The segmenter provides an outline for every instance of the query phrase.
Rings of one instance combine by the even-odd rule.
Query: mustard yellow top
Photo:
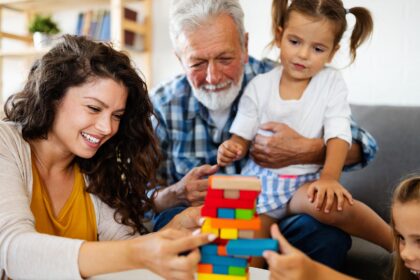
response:
[[[72,193],[56,218],[54,214],[52,205],[49,197],[48,192],[42,183],[37,168],[32,161],[33,183],[33,191],[31,205],[31,209],[35,219],[35,227],[38,232],[58,236],[93,241],[97,241],[97,230],[94,206],[90,196],[85,190],[85,182],[82,173],[77,165],[74,166],[74,183]]]

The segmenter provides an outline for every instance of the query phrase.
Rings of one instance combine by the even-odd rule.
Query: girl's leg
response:
[[[390,226],[377,214],[370,208],[362,202],[355,200],[353,205],[350,205],[346,200],[341,211],[337,211],[337,206],[336,201],[334,202],[331,213],[326,213],[321,210],[316,210],[315,205],[309,201],[307,194],[307,190],[310,184],[309,182],[300,187],[296,192],[288,205],[288,214],[307,213],[322,223],[337,227],[350,234],[367,240],[379,245],[390,252],[393,251],[392,232]],[[321,208],[323,209],[324,204]]]
[[[259,215],[261,222],[261,228],[260,230],[255,232],[255,238],[271,238],[270,232],[270,228],[272,224],[277,222],[277,220],[267,215],[261,214]],[[250,265],[251,267],[264,268],[265,268],[266,264],[264,258],[260,257],[253,257],[251,260]]]

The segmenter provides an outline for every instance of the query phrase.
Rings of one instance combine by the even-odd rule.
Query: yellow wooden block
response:
[[[197,276],[197,280],[249,280],[248,275],[242,276],[228,275],[216,274],[198,273]]]
[[[215,234],[218,238],[219,236],[219,230],[216,228],[212,228],[211,225],[210,219],[206,218],[204,222],[201,229],[202,233],[208,233]]]
[[[238,239],[238,229],[237,229],[224,228],[220,229],[220,238],[225,239]]]

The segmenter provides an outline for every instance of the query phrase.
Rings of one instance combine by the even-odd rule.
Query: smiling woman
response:
[[[189,230],[196,225],[197,209],[191,209],[180,214],[166,230],[145,236],[138,236],[148,232],[144,224],[144,214],[153,208],[153,199],[147,196],[147,191],[155,186],[155,173],[159,160],[159,153],[151,122],[153,111],[145,83],[139,76],[126,55],[105,44],[93,42],[82,37],[64,36],[62,41],[33,65],[23,90],[9,98],[5,105],[5,121],[0,122],[0,271],[12,279],[41,278],[70,278],[74,279],[133,268],[147,268],[166,278],[181,279],[192,279],[199,257],[197,247],[215,237],[207,235],[193,236],[177,229],[183,227]],[[178,254],[186,251],[191,252],[184,257]]]

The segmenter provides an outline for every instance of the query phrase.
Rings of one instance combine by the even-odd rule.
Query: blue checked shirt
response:
[[[259,74],[270,71],[277,63],[269,60],[259,60],[249,57],[249,61],[245,67],[243,83],[239,96],[233,103],[228,120],[221,133],[217,129],[207,110],[193,95],[191,87],[185,75],[181,75],[154,90],[152,98],[157,119],[154,119],[155,130],[159,139],[163,159],[158,172],[159,178],[165,180],[168,185],[175,183],[181,179],[193,168],[205,164],[217,164],[217,151],[220,144],[231,137],[229,129],[237,112],[239,100],[245,87],[252,78]],[[363,159],[361,163],[346,167],[346,171],[364,167],[374,158],[377,148],[376,142],[372,136],[353,121],[351,126],[353,141],[361,144],[363,152]],[[239,174],[247,159],[245,158],[219,170],[219,172],[227,174]]]

